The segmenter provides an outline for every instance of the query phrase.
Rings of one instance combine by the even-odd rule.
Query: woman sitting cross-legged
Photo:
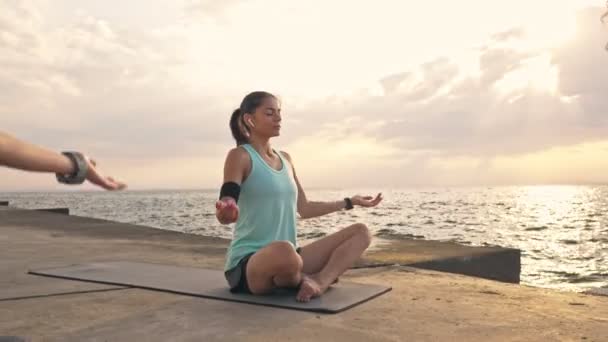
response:
[[[225,275],[232,292],[252,293],[256,295],[269,293],[276,288],[299,288],[296,299],[305,302],[324,293],[331,284],[360,258],[371,242],[371,235],[367,227],[361,223],[354,224],[302,247],[298,247],[296,229],[297,212],[302,219],[317,217],[356,206],[373,207],[381,202],[383,196],[356,196],[333,202],[314,202],[308,200],[298,180],[292,158],[288,153],[275,151],[270,144],[270,139],[280,134],[282,116],[279,102],[274,95],[264,92],[252,92],[244,98],[239,108],[234,111],[230,120],[230,127],[237,144],[227,155],[224,167],[224,182],[221,189],[220,199],[216,204],[216,217],[221,224],[236,223],[225,266]]]

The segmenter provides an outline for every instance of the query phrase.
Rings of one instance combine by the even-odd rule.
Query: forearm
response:
[[[302,204],[299,210],[300,216],[303,219],[312,218],[321,216],[345,209],[347,203],[343,200],[332,202],[321,202],[307,201],[306,203]]]
[[[17,139],[5,133],[0,132],[0,165],[6,166],[28,171],[45,172],[49,172],[65,174],[70,174],[74,171],[73,166],[69,158],[61,154]]]

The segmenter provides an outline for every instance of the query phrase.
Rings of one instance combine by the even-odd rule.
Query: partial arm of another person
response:
[[[321,216],[345,209],[347,204],[345,199],[334,201],[325,202],[317,201],[311,201],[306,198],[306,194],[297,177],[295,169],[291,156],[287,153],[282,151],[283,154],[291,164],[295,181],[298,189],[297,208],[299,214],[302,219],[312,218]],[[350,198],[353,206],[372,207],[377,205],[383,200],[382,195],[380,192],[376,197],[356,195]]]
[[[8,167],[27,171],[42,172],[49,172],[65,174],[70,174],[75,170],[69,158],[59,153],[20,140],[4,132],[0,132],[0,164]]]
[[[27,171],[55,173],[69,175],[75,171],[75,166],[69,158],[62,154],[50,150],[18,139],[4,132],[0,132],[0,165]],[[111,177],[103,177],[96,168],[96,163],[95,161],[85,157],[88,167],[88,171],[86,177],[88,181],[107,190],[120,190],[125,188],[126,184],[115,180]]]

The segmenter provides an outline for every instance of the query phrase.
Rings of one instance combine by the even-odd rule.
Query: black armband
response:
[[[238,202],[239,197],[241,188],[240,185],[234,182],[227,182],[222,185],[220,192],[220,199],[227,196],[234,198],[235,202]]]

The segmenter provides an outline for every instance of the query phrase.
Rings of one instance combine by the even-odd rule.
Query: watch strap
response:
[[[353,203],[352,205],[352,201],[349,197],[345,197],[347,198],[344,198],[344,200],[346,203],[345,209],[348,210],[350,210],[354,208]]]

